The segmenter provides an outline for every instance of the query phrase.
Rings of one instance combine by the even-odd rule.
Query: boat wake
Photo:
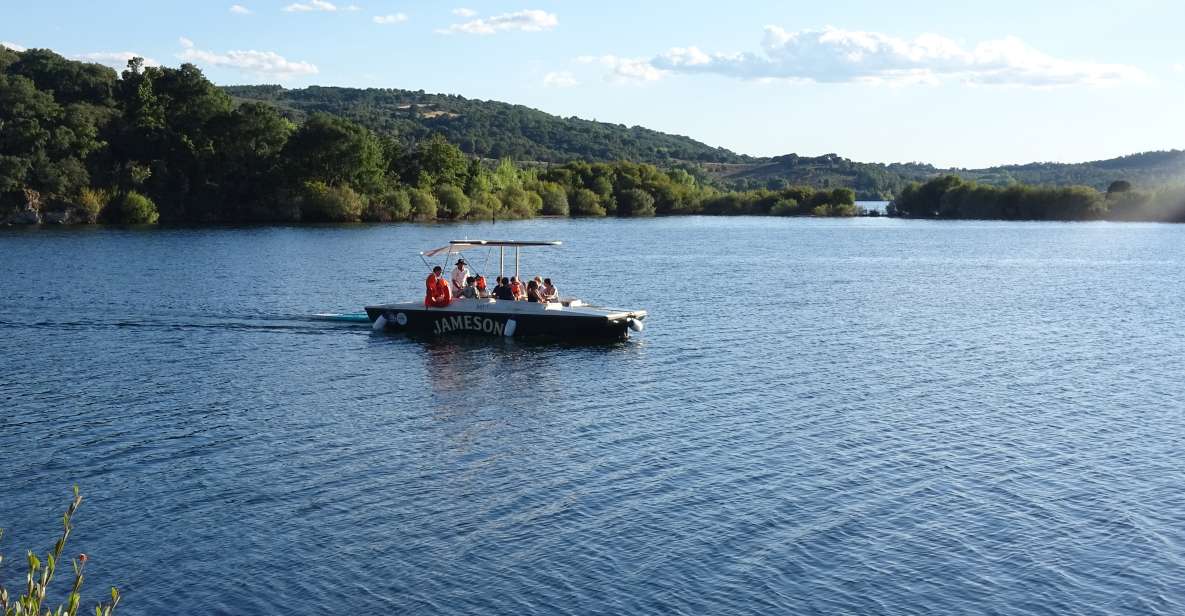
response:
[[[371,322],[365,311],[360,313],[319,313],[311,315],[308,318],[315,321],[325,321],[334,322],[353,323],[370,324]]]

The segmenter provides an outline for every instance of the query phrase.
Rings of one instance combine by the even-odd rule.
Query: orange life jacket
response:
[[[510,285],[511,287],[512,294],[518,297],[522,294],[522,287],[519,281],[512,281]]]
[[[486,289],[486,281],[484,276],[478,276],[476,282],[476,286],[479,290],[484,292]]]
[[[444,307],[449,305],[451,298],[451,293],[448,282],[432,273],[426,281],[426,287],[425,306],[432,307]]]

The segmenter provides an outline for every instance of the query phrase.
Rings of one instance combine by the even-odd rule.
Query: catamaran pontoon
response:
[[[543,336],[584,339],[595,338],[626,338],[631,330],[642,331],[647,312],[643,310],[625,310],[588,305],[576,298],[565,298],[558,302],[542,303],[481,298],[477,299],[457,298],[442,307],[429,307],[422,301],[366,306],[366,313],[376,330],[384,329],[431,335],[458,333],[521,337],[526,336]],[[422,257],[444,256],[446,265],[451,256],[471,249],[498,248],[500,277],[506,275],[506,248],[512,248],[514,255],[514,275],[519,277],[520,249],[526,247],[559,246],[560,241],[462,240],[453,240],[448,245],[421,253]]]

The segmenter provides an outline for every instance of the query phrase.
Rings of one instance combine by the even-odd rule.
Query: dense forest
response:
[[[909,184],[890,205],[887,212],[891,216],[914,218],[1035,220],[1063,220],[1067,221],[1098,220],[1185,222],[1185,188],[1167,188],[1156,191],[1139,191],[1129,182],[1121,180],[1113,182],[1104,193],[1087,186],[1053,187],[1016,184],[1005,188],[968,181],[954,175],[947,175],[922,183]]]
[[[469,155],[441,133],[417,134],[415,138],[372,130],[345,117],[317,112],[295,121],[267,102],[239,102],[207,80],[196,66],[146,67],[138,57],[120,74],[103,66],[70,61],[48,50],[11,51],[0,47],[0,223],[105,222],[381,221],[556,216],[648,216],[674,214],[744,214],[850,216],[857,214],[852,190],[796,187],[728,193],[707,185],[687,170],[633,162],[568,162],[557,165],[518,165],[507,156],[497,161]]]

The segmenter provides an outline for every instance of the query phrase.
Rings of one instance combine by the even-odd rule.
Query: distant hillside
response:
[[[688,165],[702,169],[695,174],[732,189],[777,188],[796,185],[852,188],[861,199],[891,199],[910,183],[949,174],[996,186],[1018,183],[1058,185],[1086,185],[1102,190],[1118,178],[1146,187],[1185,182],[1185,151],[1150,152],[1086,163],[1034,163],[977,169],[941,169],[925,163],[860,163],[835,154],[812,157],[790,154],[768,158],[746,156],[685,137],[642,128],[557,116],[520,105],[408,90],[317,87],[290,90],[276,85],[222,87],[236,100],[269,102],[298,122],[316,111],[342,116],[411,144],[438,132],[468,153],[483,157],[557,163],[575,160],[646,162],[663,166]]]
[[[861,199],[890,199],[912,181],[922,181],[941,174],[942,170],[922,163],[888,164],[855,162],[834,154],[812,157],[789,154],[748,163],[716,163],[703,165],[708,174],[719,183],[736,189],[777,188],[793,185],[803,185],[827,188],[844,187],[853,189]]]
[[[227,86],[222,89],[236,99],[262,101],[274,104],[297,122],[311,113],[323,112],[345,117],[378,132],[395,136],[406,143],[418,141],[434,133],[440,133],[467,153],[489,158],[509,157],[521,161],[564,162],[575,160],[611,161],[618,160],[664,164],[680,161],[737,163],[755,160],[721,148],[715,148],[689,138],[642,128],[557,116],[527,107],[500,102],[469,99],[459,96],[394,89],[363,89],[314,86],[302,89],[286,89],[280,86],[263,85],[259,86]]]
[[[1137,186],[1147,188],[1185,183],[1185,151],[1174,150],[1136,154],[1113,159],[1081,163],[1035,163],[1001,166],[979,169],[943,169],[921,163],[900,163],[886,164],[857,162],[832,154],[815,157],[803,157],[792,154],[745,163],[724,163],[704,165],[709,174],[719,182],[733,188],[746,189],[802,184],[812,186],[853,188],[862,199],[890,199],[911,182],[921,182],[943,175],[951,174],[983,184],[1005,186],[1016,183],[1059,186],[1084,185],[1104,191],[1114,180],[1126,180]]]
[[[1185,181],[1185,151],[1171,150],[1135,154],[1111,159],[1074,164],[1054,163],[1032,163],[1021,165],[1008,165],[976,170],[954,170],[955,173],[965,178],[996,185],[1015,183],[1062,185],[1084,185],[1103,190],[1114,180],[1126,180],[1137,186],[1150,187],[1168,184],[1178,184]]]

